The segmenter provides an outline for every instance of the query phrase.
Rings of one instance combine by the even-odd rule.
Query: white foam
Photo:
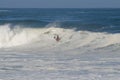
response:
[[[112,34],[95,32],[83,31],[76,31],[72,29],[57,28],[53,27],[47,28],[22,28],[19,26],[15,26],[15,28],[11,29],[9,24],[1,26],[0,27],[0,47],[3,49],[0,49],[0,79],[3,80],[33,80],[37,80],[41,79],[46,80],[94,80],[119,80],[120,71],[120,64],[119,66],[120,60],[120,53],[119,55],[120,50],[118,49],[120,49],[119,45],[117,46],[116,44],[120,44],[120,34]],[[61,40],[58,42],[53,38],[56,34],[60,36]],[[101,49],[96,49],[98,48],[103,48]],[[8,48],[8,47],[12,47],[13,48]],[[113,45],[112,47],[109,45]],[[5,49],[2,48],[4,47]],[[40,50],[42,49],[43,51]],[[113,51],[110,50],[112,49]]]
[[[76,31],[72,29],[68,29],[52,27],[46,28],[20,28],[20,26],[15,26],[15,28],[11,29],[10,26],[10,24],[8,24],[0,26],[0,48],[5,48],[10,47],[23,45],[28,44],[35,45],[42,48],[43,47],[50,48],[57,47],[65,49],[71,49],[85,47],[89,47],[94,49],[97,48],[109,46],[115,44],[119,44],[120,42],[120,34],[112,34],[96,32],[82,31]],[[54,37],[56,34],[60,36],[59,37],[62,39],[58,42],[55,41]]]

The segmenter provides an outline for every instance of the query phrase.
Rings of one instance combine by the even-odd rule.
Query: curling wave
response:
[[[96,48],[105,47],[110,45],[119,44],[120,44],[120,34],[118,33],[115,34],[95,32],[83,31],[76,31],[73,29],[68,29],[52,27],[46,28],[22,28],[18,25],[13,28],[10,27],[10,24],[5,24],[7,25],[1,25],[0,28],[0,48],[5,48],[19,46],[28,44],[35,45],[38,47],[48,47],[46,48],[60,47],[66,49],[71,49],[83,47],[90,47],[95,49]],[[54,38],[55,35],[59,35],[60,39],[61,38],[59,42],[57,42]]]

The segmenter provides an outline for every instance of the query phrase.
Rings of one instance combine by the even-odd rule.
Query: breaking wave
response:
[[[32,46],[33,45],[37,47],[50,47],[48,48],[57,47],[61,47],[65,49],[71,49],[83,47],[90,47],[95,49],[96,48],[106,47],[111,45],[120,44],[120,34],[118,33],[114,34],[108,33],[95,32],[85,31],[77,31],[73,29],[69,29],[59,28],[53,26],[45,28],[25,28],[19,26],[19,25],[14,27],[12,29],[10,24],[0,25],[0,48],[4,48],[20,46],[24,45],[28,46],[26,45],[28,44]],[[54,38],[55,35],[59,35],[60,39],[60,40],[58,43]]]

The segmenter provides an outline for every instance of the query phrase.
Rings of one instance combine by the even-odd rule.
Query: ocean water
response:
[[[27,9],[15,8],[11,9],[5,8],[1,8],[0,11],[0,80],[119,80],[120,78],[120,9],[56,9],[33,9],[35,8]],[[57,34],[61,40],[57,41],[55,38]]]

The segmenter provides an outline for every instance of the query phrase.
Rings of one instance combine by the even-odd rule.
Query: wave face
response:
[[[31,47],[48,48],[48,49],[56,47],[67,50],[68,49],[84,48],[89,48],[93,49],[107,47],[113,45],[120,44],[120,34],[118,33],[115,34],[99,32],[82,31],[77,31],[73,29],[69,29],[59,28],[52,26],[48,28],[23,28],[18,25],[13,28],[12,28],[10,24],[8,24],[0,26],[0,48],[5,48],[19,46],[26,46],[30,45]],[[60,39],[60,41],[58,42],[53,38],[57,35],[59,35]]]

